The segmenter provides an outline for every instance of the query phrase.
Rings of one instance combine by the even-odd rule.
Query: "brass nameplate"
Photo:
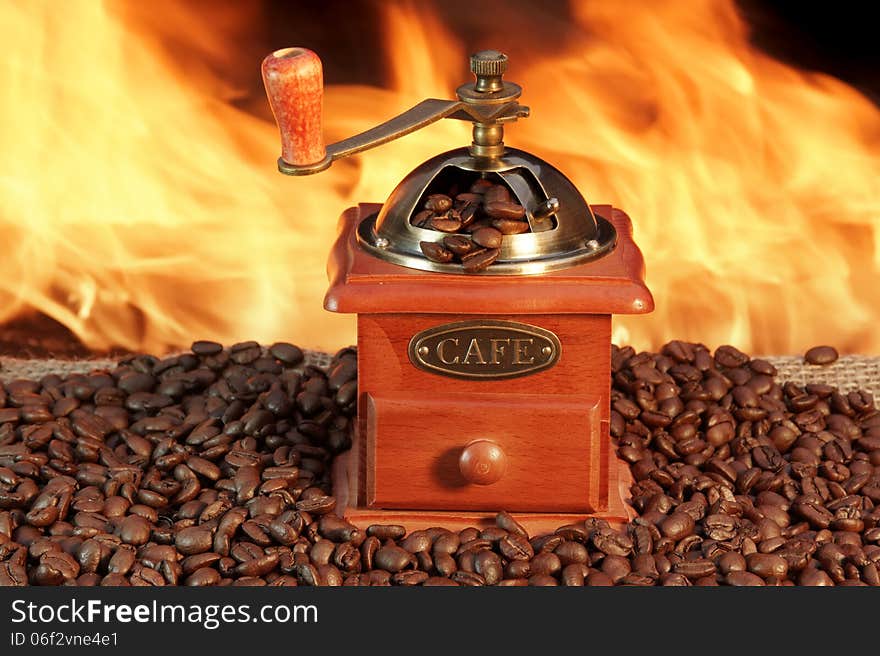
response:
[[[491,380],[530,375],[554,366],[560,357],[561,347],[559,339],[553,332],[532,325],[516,322],[490,320],[486,319],[445,324],[424,330],[413,336],[408,347],[409,358],[416,367],[437,374],[458,378]]]

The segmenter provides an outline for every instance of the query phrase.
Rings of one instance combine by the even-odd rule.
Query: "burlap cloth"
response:
[[[17,379],[27,379],[38,380],[46,375],[51,374],[65,375],[75,373],[86,373],[97,370],[111,370],[117,365],[118,359],[91,359],[71,360],[49,359],[24,359],[0,357],[0,381],[7,381]],[[298,369],[312,364],[326,370],[331,362],[332,354],[323,352],[303,349],[305,359]]]
[[[874,394],[880,390],[880,357],[855,355],[840,357],[834,364],[820,366],[807,364],[801,356],[784,356],[764,357],[778,369],[777,380],[790,381],[803,385],[809,383],[824,383],[836,386],[842,391],[864,390]],[[118,361],[110,359],[65,360],[0,358],[0,382],[21,378],[38,379],[48,374],[86,373],[97,369],[112,369]],[[333,355],[318,351],[305,350],[305,365],[315,365],[326,369]]]

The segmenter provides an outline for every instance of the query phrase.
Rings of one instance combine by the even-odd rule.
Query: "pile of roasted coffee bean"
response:
[[[420,249],[429,260],[440,263],[460,262],[464,271],[470,273],[482,272],[497,260],[504,236],[530,232],[530,225],[525,219],[525,209],[513,200],[509,189],[504,185],[479,178],[464,193],[434,194],[427,196],[422,210],[412,216],[411,223],[417,227],[448,233],[441,241],[420,241]]]
[[[329,521],[336,502],[329,494],[332,457],[351,446],[351,423],[356,410],[357,360],[353,348],[337,352],[328,371],[303,365],[304,353],[295,345],[280,343],[263,350],[256,342],[239,343],[226,350],[214,342],[195,342],[192,352],[160,360],[151,356],[135,356],[109,372],[0,383],[0,585],[33,584],[129,585],[294,584],[303,549]]]
[[[778,382],[774,367],[763,359],[754,359],[730,346],[721,346],[713,355],[706,347],[677,341],[665,345],[660,354],[635,352],[632,348],[613,348],[611,433],[617,441],[619,456],[631,464],[633,504],[640,516],[627,527],[629,540],[613,562],[590,563],[616,583],[683,585],[880,585],[880,415],[870,394],[860,392],[842,393],[830,385]],[[838,353],[828,346],[808,351],[805,361],[817,365],[833,363]]]
[[[407,533],[403,526],[378,525],[362,530],[335,515],[329,477],[330,458],[348,446],[356,395],[356,355],[350,348],[337,353],[328,373],[310,366],[297,373],[303,354],[293,345],[277,344],[266,350],[251,342],[226,349],[199,341],[191,353],[163,360],[141,356],[127,361],[111,372],[10,382],[0,389],[0,584],[187,585],[880,585],[880,413],[866,392],[842,393],[830,386],[777,382],[773,365],[725,345],[713,353],[701,345],[673,341],[656,354],[613,347],[611,431],[621,458],[631,464],[632,502],[639,516],[620,529],[593,519],[559,527],[553,534],[530,536],[507,512],[498,513],[494,526],[451,531],[441,527]],[[806,360],[829,363],[837,355],[824,350]]]

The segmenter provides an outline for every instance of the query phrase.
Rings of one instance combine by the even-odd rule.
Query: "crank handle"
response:
[[[262,61],[262,75],[268,98],[281,135],[282,153],[278,161],[278,170],[287,175],[307,175],[325,170],[336,160],[383,144],[411,133],[444,118],[472,121],[476,124],[488,126],[509,122],[528,115],[528,109],[514,101],[497,104],[482,104],[457,100],[427,99],[388,121],[358,134],[325,147],[322,122],[323,82],[322,64],[316,53],[304,48],[285,48],[271,53]]]

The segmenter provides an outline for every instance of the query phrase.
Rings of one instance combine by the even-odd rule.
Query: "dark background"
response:
[[[815,3],[791,0],[776,0],[772,2],[753,0],[737,0],[740,10],[753,29],[752,43],[778,58],[806,69],[819,71],[833,75],[857,87],[880,105],[880,53],[876,15],[876,5],[868,2],[847,0],[829,3]]]

